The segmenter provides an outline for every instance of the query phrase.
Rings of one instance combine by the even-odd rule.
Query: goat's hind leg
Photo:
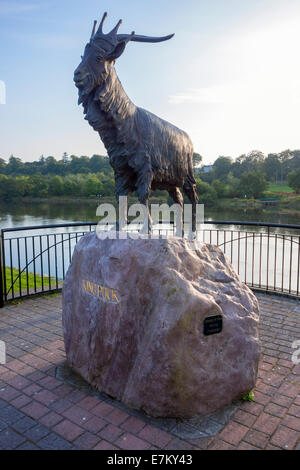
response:
[[[188,177],[185,181],[183,188],[184,191],[187,196],[191,202],[192,206],[192,228],[193,236],[195,239],[196,235],[196,213],[198,201],[199,201],[196,190],[196,185],[191,182]]]
[[[175,203],[175,204],[179,204],[181,208],[181,212],[180,217],[181,218],[180,223],[180,227],[176,227],[176,235],[179,236],[183,237],[184,236],[183,219],[183,197],[181,192],[179,188],[177,187],[173,187],[175,188],[168,189],[169,194]],[[178,219],[176,222],[178,223]]]

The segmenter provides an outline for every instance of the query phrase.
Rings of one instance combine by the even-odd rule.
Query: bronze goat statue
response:
[[[107,13],[105,13],[97,31],[97,20],[94,24],[90,41],[86,46],[82,60],[74,74],[74,82],[79,91],[79,98],[78,103],[83,105],[85,117],[94,130],[98,132],[106,148],[115,177],[116,197],[125,196],[136,191],[139,201],[147,207],[149,228],[152,224],[149,212],[148,201],[151,190],[159,189],[168,191],[174,202],[183,206],[183,198],[179,188],[182,188],[192,204],[192,231],[196,231],[196,208],[198,200],[193,172],[193,145],[189,137],[186,133],[148,111],[134,105],[125,92],[114,68],[115,61],[124,52],[126,45],[130,41],[155,43],[171,39],[173,35],[162,37],[150,37],[137,35],[133,32],[129,34],[118,34],[118,30],[122,21],[120,20],[114,29],[108,34],[103,34],[103,26]]]

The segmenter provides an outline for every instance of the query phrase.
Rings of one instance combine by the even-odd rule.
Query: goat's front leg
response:
[[[128,197],[132,191],[132,181],[131,176],[129,176],[122,174],[115,173],[115,178],[116,196],[117,202],[119,209],[119,221],[116,221],[116,231],[123,230],[127,225],[127,205],[128,207],[127,200],[122,202],[120,198],[124,197],[128,198]]]
[[[143,227],[140,233],[145,233],[147,234],[152,232],[152,221],[149,209],[149,198],[151,191],[152,175],[151,171],[144,168],[138,175],[136,186],[137,193],[138,197],[140,203],[146,207],[146,215]]]

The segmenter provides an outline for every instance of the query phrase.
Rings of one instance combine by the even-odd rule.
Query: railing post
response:
[[[0,308],[3,308],[4,306],[4,291],[3,274],[3,270],[6,268],[3,266],[2,259],[2,237],[3,235],[1,230],[0,233]]]

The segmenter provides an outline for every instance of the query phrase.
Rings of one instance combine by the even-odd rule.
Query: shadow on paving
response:
[[[200,418],[185,419],[159,418],[153,418],[149,416],[144,412],[131,409],[120,402],[109,396],[104,393],[100,393],[75,372],[70,367],[66,361],[57,367],[56,376],[58,379],[75,387],[89,395],[96,397],[109,404],[149,424],[172,434],[181,439],[192,439],[213,437],[224,428],[238,407],[240,403],[235,403],[215,413],[204,416]]]

